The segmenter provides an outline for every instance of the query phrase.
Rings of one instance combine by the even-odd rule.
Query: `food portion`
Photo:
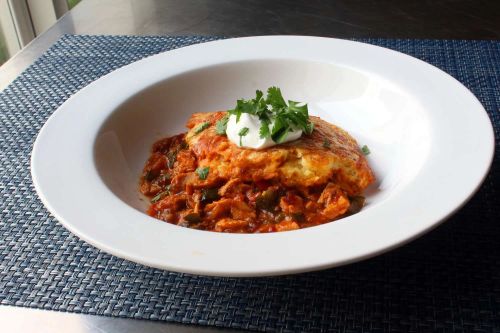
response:
[[[152,153],[145,166],[141,178],[140,191],[152,201],[147,213],[161,220],[182,226],[209,231],[251,233],[293,230],[322,224],[359,211],[364,203],[362,191],[374,181],[374,176],[362,151],[355,140],[344,130],[317,117],[308,116],[307,106],[291,101],[274,102],[272,89],[276,89],[275,95],[282,96],[278,88],[269,88],[266,99],[258,92],[256,98],[248,101],[240,100],[235,110],[193,114],[187,123],[188,132],[160,140],[153,145]],[[252,116],[254,125],[241,127],[235,143],[230,137],[231,116],[236,126],[242,118]],[[250,135],[259,128],[259,139],[245,140]],[[288,142],[286,138],[295,137],[300,130],[301,136]],[[259,147],[245,148],[245,141]]]

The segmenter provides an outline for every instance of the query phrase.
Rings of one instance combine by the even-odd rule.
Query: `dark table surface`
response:
[[[430,39],[500,39],[500,1],[496,0],[347,0],[197,0],[84,0],[62,18],[50,29],[36,39],[0,68],[0,89],[4,88],[63,34],[108,34],[131,35],[207,35],[240,36],[279,34],[311,35],[344,38],[407,38]]]
[[[280,34],[310,35],[345,38],[360,38],[367,37],[378,38],[447,39],[500,39],[500,0],[411,0],[407,1],[389,0],[340,0],[336,1],[304,0],[142,0],[84,0],[64,16],[51,28],[33,41],[0,68],[0,89],[4,88],[41,55],[51,45],[64,34],[172,35],[207,35],[240,36]],[[10,332],[46,331],[55,332],[158,332],[219,331],[215,329],[189,327],[163,323],[59,313],[2,306],[0,310],[0,323]]]

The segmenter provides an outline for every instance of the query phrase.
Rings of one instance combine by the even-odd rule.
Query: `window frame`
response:
[[[69,9],[67,0],[0,0],[0,32],[4,41],[7,57],[11,57],[35,38],[46,30],[56,22],[58,18],[65,14]]]

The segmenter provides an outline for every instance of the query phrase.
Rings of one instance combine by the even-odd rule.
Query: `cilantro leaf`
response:
[[[242,146],[242,137],[247,135],[249,131],[249,128],[247,127],[243,127],[239,132],[238,134],[240,138],[240,140],[239,145]]]
[[[227,124],[229,119],[228,114],[221,119],[216,122],[216,133],[220,135],[224,135],[226,134]]]
[[[285,139],[289,131],[289,127],[285,116],[283,115],[279,115],[275,118],[275,122],[273,128],[271,132],[271,137],[274,142],[278,143],[282,143]]]
[[[331,144],[331,142],[327,139],[325,138],[322,145],[324,148],[330,148]]]
[[[290,123],[296,127],[303,129],[307,126],[307,118],[303,117],[303,115],[291,112],[287,112],[289,113],[284,113],[283,115],[288,121]]]
[[[308,122],[306,127],[305,129],[305,133],[308,135],[312,134],[312,133],[314,129],[314,123],[310,122]]]
[[[177,157],[177,151],[169,151],[166,156],[167,158],[167,164],[168,168],[172,169],[176,161]]]
[[[245,100],[240,100],[240,103],[239,108],[240,108],[242,113],[255,114],[256,112],[256,102],[255,100],[243,101]]]
[[[166,186],[165,190],[161,192],[156,195],[151,199],[151,203],[155,203],[162,199],[167,195],[170,193],[170,185]]]
[[[271,134],[270,129],[269,127],[270,123],[268,119],[262,119],[261,122],[261,126],[259,130],[259,134],[260,138],[264,139],[269,137]]]
[[[284,142],[288,134],[289,130],[288,128],[284,128],[279,131],[276,132],[272,137],[273,141],[277,142],[275,143],[280,143]]]
[[[304,115],[307,119],[308,115],[308,108],[307,104],[304,104],[300,102],[297,102],[289,100],[289,102],[288,100],[289,105],[288,109],[293,112],[297,112]]]
[[[263,100],[263,92],[259,90],[256,90],[256,100],[255,98],[256,103],[260,103],[261,100]]]
[[[267,97],[266,101],[268,105],[269,104],[273,106],[271,107],[278,109],[287,107],[287,105],[282,95],[281,90],[277,87],[270,87],[267,91]]]
[[[207,179],[209,172],[209,167],[198,167],[195,172],[198,174],[199,179],[203,180]]]
[[[241,116],[242,111],[239,108],[239,102],[240,100],[237,101],[237,106],[233,109],[226,111],[231,115],[235,115],[236,117],[236,122],[238,122]]]
[[[361,148],[362,153],[366,156],[367,154],[368,156],[371,152],[370,149],[366,146],[368,145],[363,145]]]
[[[210,122],[206,122],[199,124],[194,130],[194,134],[198,134],[205,130],[206,129],[210,126]]]
[[[246,136],[248,134],[249,130],[249,128],[248,127],[244,127],[239,131],[238,135],[241,136]]]
[[[256,110],[255,114],[260,118],[267,117],[267,110],[268,112],[266,100],[264,99],[263,94],[260,90],[257,90],[256,93]]]

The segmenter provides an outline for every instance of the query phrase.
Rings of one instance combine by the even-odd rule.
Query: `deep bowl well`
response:
[[[370,188],[366,210],[412,179],[425,161],[429,146],[429,131],[425,115],[419,103],[400,88],[381,78],[361,71],[338,65],[318,62],[283,59],[277,60],[264,60],[235,62],[204,67],[186,72],[153,84],[138,92],[116,108],[105,121],[95,141],[95,164],[102,179],[113,193],[129,205],[144,212],[148,202],[138,193],[138,180],[153,142],[163,137],[170,136],[186,131],[185,124],[191,113],[224,110],[234,107],[237,98],[252,98],[256,89],[264,90],[271,86],[279,86],[288,99],[308,102],[310,113],[345,128],[363,145],[367,145],[374,154],[368,157],[379,182]]]

